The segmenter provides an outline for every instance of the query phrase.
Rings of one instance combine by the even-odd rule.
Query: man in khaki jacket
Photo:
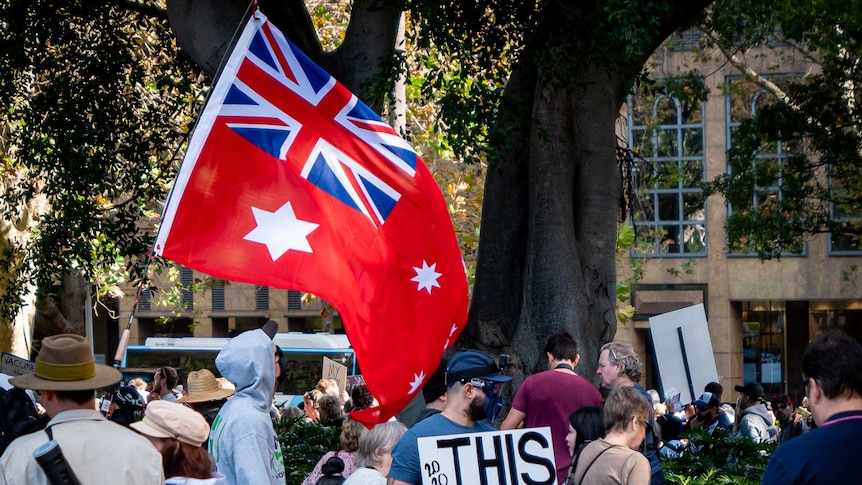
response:
[[[0,484],[51,484],[32,453],[51,439],[58,443],[69,466],[82,484],[115,483],[150,485],[163,484],[162,457],[149,440],[122,426],[109,421],[96,410],[95,390],[115,385],[123,378],[120,372],[108,366],[95,364],[93,353],[85,338],[71,333],[44,338],[40,353],[36,359],[34,373],[11,378],[10,383],[15,387],[37,391],[41,396],[41,402],[51,419],[45,429],[17,438],[0,458]]]

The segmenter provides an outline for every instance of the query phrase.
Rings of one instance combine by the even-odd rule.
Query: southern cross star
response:
[[[257,226],[243,238],[249,241],[265,244],[273,261],[275,261],[288,251],[293,250],[309,253],[313,252],[306,237],[320,225],[298,219],[289,201],[275,212],[271,212],[255,207],[251,207]]]
[[[436,262],[429,267],[426,261],[423,259],[421,268],[417,267],[412,268],[416,271],[416,276],[409,280],[418,283],[417,291],[424,289],[430,294],[432,286],[440,289],[440,285],[437,281],[442,274],[436,272]]]
[[[417,374],[414,373],[414,380],[410,384],[410,390],[408,394],[413,394],[421,387],[423,382],[425,378],[425,374],[424,370]]]

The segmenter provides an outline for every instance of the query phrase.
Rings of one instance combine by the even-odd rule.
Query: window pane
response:
[[[685,188],[699,187],[702,182],[704,177],[703,170],[703,162],[699,160],[694,161],[688,161],[682,162],[682,187]]]
[[[675,221],[679,220],[679,198],[680,194],[674,193],[667,194],[663,193],[658,195],[659,211],[659,220],[664,221]]]
[[[632,121],[634,125],[644,126],[650,124],[652,117],[652,102],[647,103],[645,97],[633,97],[629,106],[631,110]]]
[[[702,224],[684,225],[683,238],[684,241],[683,248],[684,253],[701,253],[705,252],[706,244],[706,233],[705,228]]]
[[[674,162],[658,162],[655,167],[655,175],[654,186],[657,188],[679,188],[679,179],[680,175],[678,165]]]
[[[678,156],[678,129],[665,129],[658,132],[659,137],[658,141],[658,145],[656,148],[656,155],[659,157],[674,157]]]
[[[684,145],[683,156],[697,156],[703,154],[703,130],[699,129],[687,129],[683,130],[683,141]]]
[[[686,193],[683,195],[684,205],[684,220],[689,221],[705,221],[704,200],[703,192],[697,192],[695,193]]]
[[[633,217],[635,221],[650,222],[654,220],[655,215],[654,204],[655,196],[652,194],[638,194],[634,209],[634,215]]]
[[[634,128],[632,131],[632,149],[641,156],[646,157],[650,157],[654,156],[654,148],[652,142],[652,131],[649,131],[644,128]]]
[[[679,242],[680,240],[679,236],[680,236],[679,226],[675,225],[667,225],[662,227],[662,236],[660,242],[661,252],[666,253],[680,253],[681,251]]]
[[[635,225],[635,235],[634,252],[641,254],[653,254],[657,252],[656,249],[657,241],[655,237],[655,229],[649,225]]]
[[[662,125],[674,125],[678,123],[677,108],[676,102],[671,98],[664,97],[657,102],[656,109],[656,118],[655,122]]]

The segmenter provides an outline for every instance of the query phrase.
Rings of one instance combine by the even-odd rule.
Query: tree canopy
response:
[[[35,282],[42,296],[62,292],[62,278],[71,271],[79,272],[103,291],[116,291],[129,273],[136,274],[137,265],[151,244],[152,234],[140,225],[160,209],[157,203],[170,187],[177,167],[177,156],[191,128],[196,107],[202,102],[200,70],[177,49],[163,8],[138,2],[47,1],[36,2],[11,0],[0,6],[0,54],[4,68],[0,74],[0,98],[2,125],[3,194],[0,200],[7,223],[14,223],[22,233],[0,255],[0,264],[8,285],[0,304],[6,322],[18,311],[21,285]]]
[[[712,0],[678,1],[521,2],[512,0],[436,1],[354,0],[341,45],[325,52],[304,1],[260,1],[262,10],[311,57],[372,106],[383,106],[377,87],[390,83],[400,62],[393,47],[401,11],[410,11],[417,46],[437,49],[422,87],[441,108],[437,130],[457,155],[488,162],[474,294],[465,340],[468,344],[513,355],[516,368],[528,373],[541,367],[541,344],[550,333],[566,329],[584,344],[582,363],[591,371],[599,343],[613,337],[616,323],[614,254],[622,175],[617,164],[617,142],[614,129],[619,109],[654,49]],[[177,151],[187,133],[191,112],[201,99],[196,72],[175,49],[158,2],[76,2],[10,2],[3,7],[4,55],[10,68],[3,73],[4,119],[8,128],[4,158],[19,178],[3,198],[7,208],[16,208],[43,190],[50,210],[39,214],[37,236],[8,255],[31,258],[22,275],[32,267],[48,292],[64,271],[77,268],[95,282],[109,267],[135,265],[150,239],[137,223],[150,213],[172,179]],[[211,75],[248,5],[240,0],[216,0],[203,12],[187,0],[170,0],[167,12],[181,48]]]
[[[708,189],[725,197],[731,209],[727,225],[730,251],[755,252],[764,260],[804,251],[807,234],[830,233],[832,252],[859,251],[862,231],[862,165],[859,103],[862,85],[859,52],[862,18],[858,14],[859,2],[826,1],[804,2],[718,1],[703,20],[702,29],[712,33],[706,40],[705,48],[718,47],[745,75],[747,81],[766,90],[770,95],[758,104],[756,115],[745,120],[733,134],[733,146],[729,153],[728,173],[718,178]],[[771,50],[776,56],[797,55],[819,65],[819,69],[793,76],[777,77],[782,68],[780,61],[770,70],[756,72],[745,65],[744,56],[755,48]]]

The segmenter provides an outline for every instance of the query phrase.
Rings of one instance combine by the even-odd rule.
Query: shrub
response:
[[[315,465],[326,452],[340,450],[340,427],[326,427],[319,424],[306,422],[304,416],[289,418],[282,418],[273,421],[277,437],[282,449],[287,485],[299,485],[312,470]]]
[[[689,440],[689,447],[681,458],[669,459],[662,458],[662,463],[668,483],[682,485],[728,484],[755,485],[760,483],[770,456],[777,445],[773,443],[756,443],[748,438],[732,437],[723,430],[717,428],[711,437],[705,430],[696,429],[682,435]]]

